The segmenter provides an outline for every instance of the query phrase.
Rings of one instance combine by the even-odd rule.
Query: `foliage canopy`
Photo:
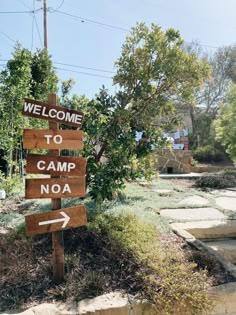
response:
[[[227,101],[221,105],[215,124],[216,132],[217,139],[221,142],[221,144],[225,146],[226,150],[226,151],[230,156],[233,161],[236,162],[236,127],[235,123],[236,119],[236,85],[232,83],[227,99]]]

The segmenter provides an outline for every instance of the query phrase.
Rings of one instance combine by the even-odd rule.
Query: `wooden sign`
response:
[[[56,130],[48,129],[50,130],[34,129],[35,130],[29,129],[24,129],[23,140],[23,148],[26,149],[72,149],[74,150],[83,148],[83,132],[79,130]]]
[[[75,178],[50,178],[30,179],[26,179],[26,186],[25,199],[48,198],[60,198],[81,197],[85,197],[85,177],[79,177]]]
[[[62,175],[67,176],[85,176],[86,170],[86,159],[81,157],[54,156],[46,155],[32,154],[28,154],[27,158],[26,167],[26,173],[37,174],[49,174],[54,176],[58,176]]]
[[[27,236],[29,236],[51,232],[65,230],[71,228],[73,228],[84,225],[87,223],[85,206],[79,206],[57,210],[41,213],[29,215],[25,217],[26,231]]]
[[[58,123],[77,127],[80,127],[82,123],[84,117],[84,113],[78,111],[72,110],[62,107],[39,101],[31,99],[25,98],[24,107],[23,105],[22,115],[31,117],[36,118],[44,119],[45,120],[54,121]]]

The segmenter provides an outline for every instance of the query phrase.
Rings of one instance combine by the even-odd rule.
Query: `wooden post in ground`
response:
[[[53,279],[56,284],[61,283],[64,279],[64,248],[63,231],[55,231],[57,232],[52,232],[52,237],[53,259]],[[56,210],[61,209],[61,199],[59,198],[53,198],[55,199],[51,199],[51,206],[52,210]],[[56,94],[49,94],[48,96],[48,100],[49,104],[53,105],[57,105],[57,99]],[[55,130],[59,129],[59,124],[55,122],[50,122],[49,120],[49,129]],[[60,154],[60,150],[56,149],[54,150],[50,150],[50,155],[53,156],[59,156]],[[51,176],[51,178],[60,178],[60,176]]]

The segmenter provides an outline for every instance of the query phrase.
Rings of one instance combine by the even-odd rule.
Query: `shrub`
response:
[[[236,183],[236,171],[227,171],[223,172],[220,172],[216,174],[206,175],[204,175],[197,179],[195,183],[197,187],[204,188],[214,188],[219,189],[235,187]]]
[[[12,177],[4,177],[0,171],[0,188],[5,190],[7,195],[8,196],[19,195],[23,190],[23,181],[21,177],[20,179],[20,176],[15,175]]]
[[[193,151],[193,158],[200,162],[219,162],[223,160],[224,160],[225,155],[222,151],[215,147],[211,145],[206,145],[208,146],[202,146]]]

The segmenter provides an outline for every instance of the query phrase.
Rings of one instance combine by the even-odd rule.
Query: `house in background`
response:
[[[171,132],[165,132],[162,137],[168,139],[172,144],[171,148],[162,149],[157,152],[158,156],[158,168],[160,173],[177,174],[185,174],[191,172],[192,154],[189,145],[189,132],[192,131],[192,123],[190,111],[190,107],[178,105],[177,108],[177,114],[178,118],[182,121],[182,127],[176,129]]]

